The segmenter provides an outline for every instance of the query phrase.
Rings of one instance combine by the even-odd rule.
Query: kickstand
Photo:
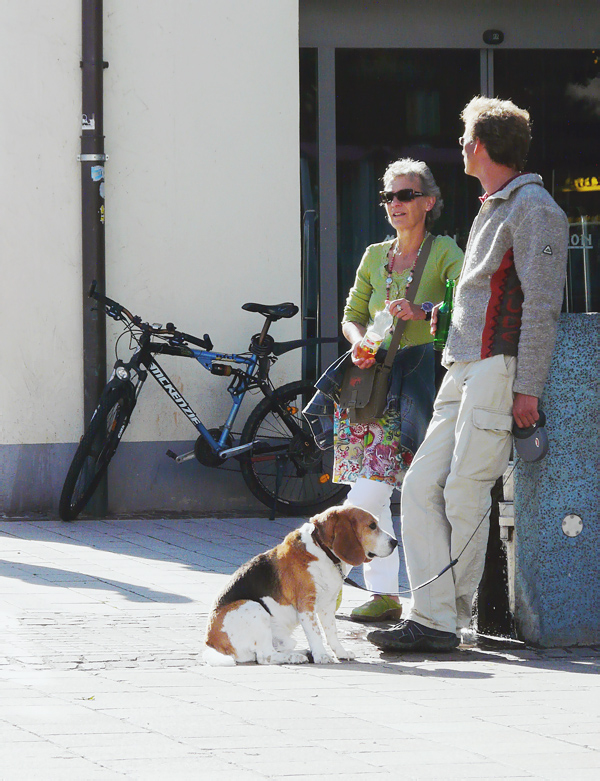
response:
[[[281,485],[283,469],[283,460],[287,457],[283,455],[276,455],[275,459],[276,463],[275,489],[274,493],[273,504],[271,509],[271,513],[269,517],[270,520],[275,520],[279,489]]]

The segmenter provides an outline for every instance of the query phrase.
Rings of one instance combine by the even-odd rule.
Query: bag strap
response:
[[[418,289],[424,270],[426,264],[430,254],[434,239],[432,235],[428,234],[423,244],[415,266],[412,272],[412,280],[410,284],[410,293],[406,294],[407,300],[412,303]],[[399,346],[402,335],[406,326],[409,321],[400,320],[396,325],[383,365],[386,369],[390,369]]]

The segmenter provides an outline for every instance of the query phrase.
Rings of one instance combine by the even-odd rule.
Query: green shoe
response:
[[[378,595],[373,597],[370,601],[353,609],[350,615],[351,620],[365,623],[389,620],[398,621],[402,614],[402,606],[386,595]]]
[[[336,612],[338,611],[341,605],[343,596],[343,591],[344,590],[340,589],[337,599],[336,604],[336,609],[335,607]]]

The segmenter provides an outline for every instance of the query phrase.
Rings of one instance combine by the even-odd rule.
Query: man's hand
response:
[[[436,304],[433,309],[431,313],[430,332],[434,337],[436,332],[437,326],[437,317],[438,311],[443,302],[439,302],[441,303]]]
[[[527,428],[534,425],[539,418],[538,405],[538,397],[519,393],[515,393],[513,404],[513,417],[516,423],[519,428]]]

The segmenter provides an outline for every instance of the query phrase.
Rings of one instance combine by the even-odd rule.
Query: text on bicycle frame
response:
[[[154,362],[147,367],[150,372],[170,396],[192,423],[196,425],[202,423],[189,405],[171,382]]]

